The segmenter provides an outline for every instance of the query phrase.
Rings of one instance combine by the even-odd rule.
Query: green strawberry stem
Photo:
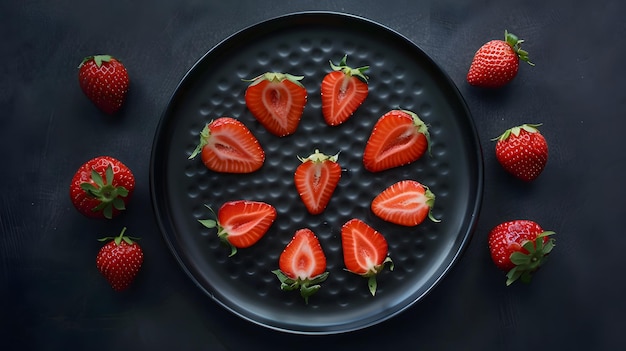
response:
[[[532,66],[536,65],[530,61],[528,57],[529,53],[521,48],[521,44],[525,41],[520,39],[515,35],[505,30],[505,40],[513,49],[518,56],[520,60],[525,62]]]
[[[89,56],[85,57],[79,66],[79,68],[82,66],[87,62],[93,59],[97,67],[101,67],[102,63],[105,62],[110,62],[110,61],[113,57],[110,55],[96,55],[92,56]]]
[[[302,76],[297,76],[286,73],[274,72],[267,72],[254,78],[250,79],[242,79],[242,81],[251,82],[250,86],[253,86],[265,80],[272,82],[281,82],[287,80],[301,87],[304,87],[300,81],[305,78]]]
[[[125,202],[120,198],[128,196],[128,190],[122,186],[116,187],[112,185],[114,178],[114,173],[111,164],[109,164],[105,172],[105,179],[103,179],[99,173],[94,170],[91,173],[91,177],[96,186],[88,182],[81,183],[80,187],[91,197],[99,200],[99,204],[95,207],[91,209],[94,212],[102,211],[106,219],[111,219],[113,215],[113,209],[121,210],[125,210]]]
[[[386,264],[389,263],[389,268],[392,272],[394,268],[394,263],[390,257],[386,257],[384,261],[379,265],[374,266],[367,272],[360,275],[368,279],[368,287],[370,292],[372,296],[376,296],[375,295],[377,288],[377,282],[376,278],[379,273],[384,270]]]
[[[123,227],[123,228],[120,234],[116,237],[104,237],[96,240],[102,242],[111,240],[115,240],[114,241],[116,245],[120,245],[122,240],[126,242],[127,244],[131,245],[135,242],[132,240],[140,240],[140,238],[127,236],[124,235],[127,229],[127,227]]]
[[[208,123],[202,130],[200,133],[199,138],[200,139],[198,144],[192,153],[188,158],[188,159],[192,159],[196,157],[202,150],[205,145],[207,145],[210,134],[210,132],[209,125],[212,123]]]
[[[323,162],[327,160],[333,162],[337,162],[339,154],[339,152],[336,154],[331,156],[320,152],[317,148],[314,153],[305,158],[298,156],[298,159],[303,163],[307,161],[318,162]]]
[[[548,254],[551,252],[555,245],[555,240],[551,238],[544,244],[544,240],[545,237],[555,234],[553,231],[546,231],[537,236],[537,237],[534,241],[528,240],[522,243],[522,247],[529,253],[527,254],[517,251],[511,254],[510,259],[516,266],[507,273],[507,277],[506,286],[510,285],[518,279],[525,283],[530,283],[532,276],[532,274],[544,264],[547,259]]]
[[[434,208],[435,200],[435,196],[433,192],[426,186],[422,185],[425,189],[425,193],[424,195],[426,198],[426,204],[429,208],[428,216],[430,220],[436,223],[442,222],[441,221],[441,220],[434,217],[432,213],[432,209]]]
[[[353,76],[357,77],[367,83],[368,77],[364,74],[369,68],[369,66],[364,66],[356,68],[353,68],[347,65],[347,54],[341,59],[340,64],[336,65],[331,61],[329,61],[331,67],[333,71],[342,71],[346,76],[342,85],[341,90],[345,91],[350,78]]]
[[[280,289],[285,291],[300,290],[300,294],[304,299],[306,304],[308,304],[308,298],[317,292],[321,287],[321,283],[327,279],[329,272],[325,272],[315,277],[302,279],[298,277],[297,279],[293,279],[289,277],[283,272],[280,270],[273,270],[272,273],[274,273],[277,277],[281,283]]]
[[[427,142],[427,148],[428,154],[432,156],[431,149],[431,145],[430,134],[428,128],[428,127],[420,118],[415,112],[408,110],[400,110],[408,114],[412,117],[414,126],[418,128],[418,132],[423,134],[426,138]]]
[[[227,237],[228,237],[228,233],[224,227],[220,225],[217,220],[217,216],[211,207],[205,204],[205,205],[211,212],[216,219],[200,219],[197,221],[207,228],[211,229],[216,228],[217,230],[217,235],[221,242],[225,245],[230,248],[230,253],[228,257],[231,257],[237,253],[237,247],[231,244]]]

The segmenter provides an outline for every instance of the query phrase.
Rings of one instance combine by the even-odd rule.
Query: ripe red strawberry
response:
[[[301,76],[295,76],[288,74],[273,72],[268,72],[251,80],[251,83],[246,90],[245,97],[246,104],[248,108],[254,116],[270,133],[280,137],[292,134],[296,131],[302,116],[307,100],[307,92],[304,86],[299,82],[304,78]]]
[[[271,205],[263,202],[244,200],[237,200],[224,203],[217,213],[216,220],[210,219],[202,219],[198,221],[207,228],[217,228],[217,234],[220,240],[225,244],[230,247],[231,251],[230,256],[236,254],[238,248],[246,248],[251,246],[258,242],[267,232],[276,218],[277,214],[276,209]],[[205,206],[208,208],[212,211],[211,207]]]
[[[440,222],[432,214],[432,209],[435,202],[435,195],[431,192],[429,188],[414,180],[402,180],[390,186],[384,190],[374,198],[371,204],[371,208],[375,215],[386,221],[405,226],[415,226],[423,222],[427,217],[434,222]]]
[[[250,173],[256,171],[263,165],[265,158],[265,153],[255,136],[251,132],[243,123],[233,118],[227,117],[221,117],[207,124],[200,134],[200,142],[188,159],[193,159],[196,155],[201,154],[201,158],[204,164],[207,168],[216,172],[227,173]]]
[[[109,241],[99,251],[96,260],[96,265],[98,269],[115,291],[122,291],[128,288],[138,273],[142,265],[144,258],[143,252],[140,246],[129,237],[124,235],[126,228],[125,226],[118,237],[112,238],[110,237],[99,239],[99,241]]]
[[[548,146],[546,141],[537,128],[542,124],[525,124],[507,130],[499,137],[492,140],[497,140],[495,150],[496,158],[504,169],[516,177],[524,181],[531,181],[537,178],[541,173],[545,167],[548,159]]]
[[[372,172],[377,172],[408,164],[415,161],[421,157],[427,150],[430,151],[430,135],[427,127],[421,119],[413,112],[405,110],[391,110],[382,116],[374,126],[364,151],[363,162],[366,169]]]
[[[370,67],[368,66],[353,68],[346,65],[347,55],[345,55],[337,66],[331,60],[330,65],[333,71],[325,75],[321,84],[322,112],[327,125],[335,126],[344,123],[357,109],[364,101],[368,94],[367,76],[363,73]]]
[[[544,231],[536,222],[528,220],[514,220],[499,224],[490,231],[488,238],[488,244],[492,260],[499,269],[507,272],[507,279],[506,284],[509,285],[519,279],[526,283],[530,282],[533,273],[545,263],[548,255],[555,246],[555,239],[548,237],[556,233],[549,231]]]
[[[307,209],[310,213],[315,215],[323,212],[327,206],[340,179],[342,170],[338,162],[338,154],[333,156],[326,155],[315,149],[315,152],[306,158],[299,158],[303,163],[298,166],[295,172],[294,179],[295,185],[298,192]]]
[[[87,97],[100,109],[106,113],[113,114],[117,112],[122,106],[126,98],[129,87],[129,78],[127,70],[119,60],[109,55],[97,55],[84,58],[79,67],[79,83],[82,90]]]
[[[390,270],[394,270],[392,259],[388,255],[388,245],[386,240],[383,235],[364,222],[355,218],[344,224],[341,231],[342,247],[345,267],[348,271],[362,276],[368,279],[368,285],[371,295],[375,295],[377,288],[376,276],[384,269],[385,264],[390,263]]]
[[[505,40],[493,40],[488,42],[479,48],[475,54],[467,75],[467,80],[470,85],[489,88],[498,88],[505,85],[515,78],[518,72],[520,59],[534,67],[534,64],[529,61],[528,53],[520,48],[523,41],[513,34],[505,31]]]
[[[134,191],[135,183],[135,179],[133,174],[129,168],[120,161],[110,156],[100,156],[92,159],[83,164],[76,172],[73,177],[70,186],[70,197],[73,204],[79,212],[88,217],[93,218],[105,218],[110,219],[119,215],[121,211],[126,209],[126,205],[131,198]]]
[[[319,284],[326,280],[329,274],[326,270],[326,258],[319,241],[315,234],[308,227],[297,231],[282,253],[279,258],[279,270],[271,271],[277,276],[281,283],[281,289],[287,291],[299,289],[301,295],[308,305],[308,298],[319,290],[321,286]]]

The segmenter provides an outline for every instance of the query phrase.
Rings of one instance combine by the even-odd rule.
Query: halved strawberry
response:
[[[254,116],[268,131],[277,136],[281,137],[294,133],[298,126],[305,106],[307,101],[307,92],[304,86],[300,82],[304,76],[294,76],[286,73],[268,72],[251,80],[251,83],[246,90],[245,97],[246,104],[248,108]]]
[[[308,211],[312,214],[319,214],[323,212],[328,204],[337,185],[341,176],[341,168],[338,162],[338,154],[331,156],[324,154],[315,149],[315,152],[306,158],[299,158],[303,163],[298,166],[295,172],[294,179],[295,185],[298,192]]]
[[[386,263],[390,263],[390,270],[393,270],[393,263],[391,259],[388,255],[388,245],[386,240],[383,235],[364,222],[355,218],[344,224],[342,228],[341,234],[344,262],[346,269],[351,272],[362,276],[368,279],[368,287],[373,297],[376,293],[377,285],[376,276],[383,270]]]
[[[330,65],[333,71],[325,75],[321,84],[322,111],[325,120],[328,125],[335,126],[344,123],[356,110],[365,100],[368,94],[368,90],[367,77],[364,73],[370,66],[365,66],[357,68],[351,68],[346,64],[347,56],[346,54],[337,66],[331,60]]]
[[[265,158],[265,152],[261,147],[257,139],[243,123],[233,118],[227,117],[221,117],[207,124],[200,134],[200,142],[188,159],[193,159],[196,155],[201,154],[202,161],[207,168],[216,172],[229,173],[250,173],[256,171],[263,165]]]
[[[276,218],[277,214],[276,210],[272,205],[262,202],[243,200],[237,200],[224,203],[217,213],[217,220],[209,219],[202,219],[198,221],[207,228],[217,228],[217,234],[221,241],[228,245],[231,249],[230,257],[237,253],[237,248],[246,248],[252,246],[264,236],[271,226]],[[211,207],[204,205],[208,208],[212,211]]]
[[[282,253],[279,258],[279,269],[272,271],[278,278],[281,283],[281,290],[289,291],[299,289],[301,295],[308,305],[308,298],[319,290],[321,286],[319,284],[326,280],[329,274],[326,270],[326,258],[319,241],[314,232],[307,228],[304,228],[297,231]]]
[[[426,124],[413,112],[405,110],[391,110],[382,116],[374,126],[364,151],[363,162],[366,169],[372,172],[377,172],[405,165],[417,160],[428,150],[430,153],[430,135]]]
[[[374,198],[371,204],[371,208],[375,215],[386,221],[405,226],[415,226],[423,222],[427,216],[434,222],[440,222],[432,214],[432,209],[435,202],[435,196],[429,188],[415,180],[404,180],[393,184],[384,190]]]

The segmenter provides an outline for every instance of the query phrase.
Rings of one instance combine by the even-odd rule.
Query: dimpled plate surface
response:
[[[361,329],[383,321],[406,309],[430,291],[457,260],[471,236],[482,198],[483,162],[476,131],[467,107],[453,83],[431,59],[413,43],[392,30],[363,18],[335,13],[307,12],[278,17],[247,28],[228,38],[212,49],[194,65],[177,88],[158,126],[152,152],[150,178],[154,210],[166,242],[185,271],[197,285],[219,304],[244,319],[272,329],[303,334],[329,334]],[[430,126],[432,153],[409,165],[378,173],[368,173],[362,165],[363,150],[374,123],[383,113],[396,108],[413,110]],[[248,83],[244,81],[268,71],[284,72],[305,77],[302,81],[308,92],[308,102],[296,134],[281,138],[270,135],[246,109],[244,95]],[[266,153],[265,165],[256,173],[239,175],[217,174],[206,169],[199,158],[188,160],[199,139],[199,133],[206,123],[221,116],[234,117],[246,124],[257,137]],[[205,204],[217,210],[225,201],[244,199],[268,202],[276,207],[278,216],[268,233],[255,245],[229,257],[230,250],[220,244],[215,231],[202,226],[197,219],[213,218]],[[296,230],[307,226],[317,234],[327,257],[329,276],[307,306],[297,291],[282,291],[278,280],[271,271],[278,268],[278,257]],[[366,279],[344,270],[340,234],[341,226],[351,218],[360,218],[383,234],[389,243],[389,254],[396,266],[393,271],[386,270],[379,274],[377,296],[370,296]],[[326,126],[321,113],[320,84],[324,75],[330,71],[329,60],[338,63],[345,53],[352,68],[368,65],[370,95],[348,122],[336,127]],[[430,187],[437,197],[433,213],[441,223],[426,221],[413,229],[388,224],[374,216],[369,207],[374,196],[391,184],[402,179],[415,179]],[[295,190],[293,174],[299,163],[298,156],[306,157],[316,149],[328,154],[338,154],[343,171],[340,182],[327,209],[320,216],[309,215]]]

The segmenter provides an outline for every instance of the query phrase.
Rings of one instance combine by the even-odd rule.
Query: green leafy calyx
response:
[[[79,66],[79,68],[81,67],[88,62],[92,60],[93,60],[96,65],[98,68],[102,66],[103,62],[109,62],[114,58],[110,55],[96,55],[92,56],[88,56],[84,58]]]
[[[539,133],[538,127],[542,125],[541,123],[537,124],[525,124],[508,129],[498,137],[491,139],[493,141],[504,141],[508,139],[512,135],[516,136],[516,137],[520,135],[521,131],[523,130],[529,133]]]
[[[300,294],[304,299],[306,304],[308,304],[308,298],[318,291],[321,287],[320,284],[326,280],[330,272],[325,272],[315,277],[303,279],[299,277],[295,279],[288,277],[285,273],[280,270],[274,270],[271,272],[276,275],[280,282],[281,283],[280,288],[285,291],[300,290]]]
[[[353,68],[347,65],[347,54],[341,60],[337,66],[331,61],[329,61],[332,71],[341,71],[348,77],[354,76],[359,78],[365,82],[367,82],[368,78],[365,73],[369,68],[369,66],[364,66],[356,68]]]
[[[217,235],[221,242],[230,249],[229,257],[231,257],[237,253],[237,249],[228,239],[229,232],[217,221],[217,216],[211,207],[205,204],[204,206],[208,208],[216,219],[199,219],[198,222],[207,228],[212,229],[217,229]]]
[[[262,82],[263,81],[277,82],[281,82],[287,80],[301,87],[304,87],[300,81],[305,77],[303,76],[297,76],[286,73],[274,72],[267,72],[263,74],[256,77],[252,79],[241,79],[246,82],[251,82],[250,86],[253,86]]]
[[[337,162],[338,160],[339,153],[338,153],[334,155],[328,155],[321,153],[317,148],[314,153],[305,158],[298,156],[298,159],[303,163],[308,161],[321,163],[325,161]]]
[[[127,197],[129,192],[124,186],[113,186],[114,172],[111,164],[109,164],[105,172],[105,179],[99,173],[92,169],[91,176],[93,183],[89,182],[85,182],[80,184],[81,189],[86,192],[89,197],[97,199],[99,203],[97,206],[91,209],[94,212],[102,211],[105,218],[110,219],[113,217],[113,210],[125,210],[125,203],[122,198]]]
[[[522,247],[527,253],[517,251],[512,253],[510,257],[511,262],[516,266],[507,273],[507,277],[506,286],[510,285],[518,279],[525,283],[529,283],[532,277],[532,274],[546,262],[548,254],[551,252],[555,245],[555,241],[552,237],[544,243],[544,238],[556,233],[552,231],[544,231],[534,240],[527,240],[522,243]]]
[[[114,241],[115,245],[119,245],[123,242],[122,241],[128,244],[129,245],[133,245],[134,243],[133,239],[134,240],[139,240],[139,238],[133,237],[128,236],[124,235],[127,229],[125,226],[117,237],[106,237],[98,239],[98,241],[102,242],[112,240]]]
[[[520,39],[515,35],[505,30],[505,42],[511,46],[519,58],[521,60],[527,63],[532,66],[536,65],[529,60],[529,53],[521,48],[521,44],[525,41]]]

